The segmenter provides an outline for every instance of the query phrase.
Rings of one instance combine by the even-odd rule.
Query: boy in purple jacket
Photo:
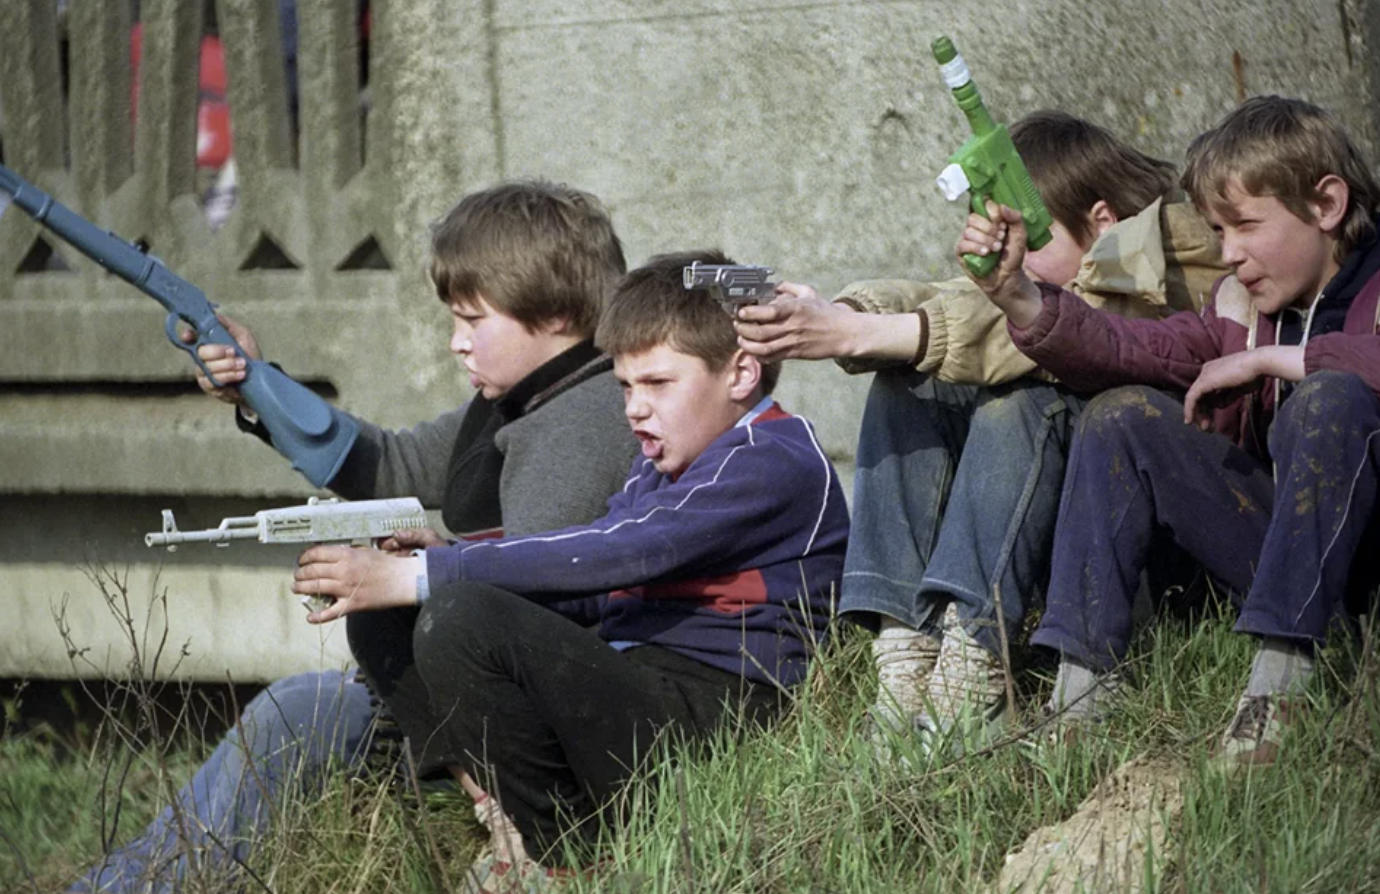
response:
[[[1249,680],[1218,751],[1231,766],[1272,763],[1290,718],[1291,700],[1312,672],[1313,654],[1355,590],[1371,576],[1357,555],[1375,521],[1377,463],[1380,459],[1380,339],[1380,246],[1375,225],[1380,189],[1344,130],[1327,112],[1301,100],[1259,96],[1246,102],[1190,145],[1183,185],[1222,239],[1222,258],[1232,269],[1201,316],[1187,311],[1160,321],[1122,319],[1097,311],[1055,287],[1034,285],[1021,271],[1026,235],[1017,211],[991,206],[993,221],[970,215],[958,252],[1002,252],[998,271],[978,283],[1007,316],[1013,339],[1023,352],[1073,388],[1092,391],[1124,385],[1093,400],[1082,417],[1062,496],[1047,609],[1033,641],[1062,652],[1053,705],[1075,721],[1093,718],[1111,690],[1131,632],[1130,606],[1140,572],[1155,541],[1170,538],[1244,599],[1236,629],[1261,639]]]
[[[831,597],[841,575],[849,522],[840,485],[809,424],[785,412],[768,396],[780,369],[738,348],[731,317],[707,292],[685,290],[682,271],[693,262],[732,263],[713,252],[661,256],[625,276],[599,324],[595,342],[614,357],[615,374],[623,386],[626,417],[643,448],[624,487],[608,501],[608,514],[591,524],[539,534],[429,548],[417,558],[333,546],[312,548],[301,556],[294,591],[338,600],[311,620],[320,623],[354,612],[386,609],[381,618],[419,616],[386,651],[397,659],[364,668],[379,687],[417,752],[421,769],[464,769],[491,782],[531,852],[559,862],[560,812],[579,823],[570,834],[582,847],[595,843],[601,824],[594,820],[666,727],[685,738],[704,737],[735,714],[762,720],[779,711],[781,690],[799,683],[829,618]],[[566,616],[581,595],[597,616],[598,628],[588,630]]]

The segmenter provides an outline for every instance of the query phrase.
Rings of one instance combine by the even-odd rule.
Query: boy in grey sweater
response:
[[[638,446],[624,421],[621,393],[608,358],[593,347],[592,336],[605,300],[626,266],[611,220],[599,201],[588,193],[543,182],[512,182],[466,196],[433,226],[431,278],[453,321],[450,350],[462,360],[476,395],[463,405],[409,430],[389,431],[359,419],[361,435],[328,489],[350,499],[417,496],[427,508],[439,508],[447,528],[462,536],[522,535],[591,521],[603,514],[606,499],[620,488]],[[175,891],[192,873],[227,872],[242,864],[279,800],[322,779],[327,766],[355,766],[368,751],[373,726],[368,691],[349,673],[304,674],[278,681],[247,706],[237,730],[231,732],[170,806],[136,840],[109,854],[78,881],[72,891]],[[256,420],[246,414],[235,384],[243,379],[245,360],[222,346],[203,346],[198,353],[223,388],[217,388],[198,370],[198,384],[206,393],[235,406],[240,429],[264,436]],[[351,621],[351,647],[371,638],[370,624],[411,625],[416,613],[380,613]],[[389,549],[410,550],[447,542],[437,531],[421,531],[384,542]],[[500,846],[507,822],[477,786],[467,783]],[[233,320],[221,319],[248,355],[261,356],[253,333]]]

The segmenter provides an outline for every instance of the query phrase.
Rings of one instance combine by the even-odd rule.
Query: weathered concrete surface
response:
[[[978,9],[926,0],[836,2],[395,0],[374,9],[368,112],[361,114],[352,3],[301,0],[300,137],[292,139],[276,57],[273,0],[221,0],[217,7],[225,39],[242,173],[240,204],[223,229],[211,232],[191,191],[189,103],[200,4],[148,3],[140,124],[130,133],[122,49],[107,46],[128,28],[119,4],[76,4],[71,109],[62,117],[55,56],[58,32],[50,0],[16,0],[0,9],[0,92],[7,159],[25,175],[106,227],[151,241],[155,252],[258,332],[270,358],[375,422],[405,426],[456,405],[466,391],[446,350],[445,315],[425,282],[426,226],[463,193],[506,177],[543,176],[593,190],[609,204],[634,264],[655,252],[711,244],[830,293],[855,278],[951,276],[950,249],[963,209],[942,202],[930,179],[967,134],[927,52],[932,36],[948,32],[966,55],[993,111],[1007,122],[1036,107],[1055,106],[1095,119],[1154,153],[1178,161],[1187,142],[1248,93],[1276,91],[1305,96],[1334,109],[1374,158],[1380,93],[1380,11],[1365,0],[1263,0],[1249,9],[1220,0],[1003,2]],[[160,309],[55,241],[57,256],[75,273],[15,273],[39,234],[21,213],[0,216],[0,504],[46,505],[60,518],[69,495],[151,496],[152,521],[164,497],[253,497],[252,509],[287,503],[311,490],[263,447],[234,429],[227,410],[186,393],[187,358],[163,342]],[[814,418],[831,455],[851,457],[867,382],[818,363],[789,365],[778,394],[789,408]],[[62,561],[36,564],[7,544],[0,547],[0,599],[83,592]],[[340,270],[346,257],[373,239],[388,269]],[[295,269],[243,269],[268,240]],[[153,571],[136,539],[114,555],[145,577]],[[88,533],[110,545],[122,528],[112,520]]]
[[[6,551],[0,595],[6,621],[0,628],[0,676],[86,677],[125,676],[137,653],[145,674],[153,672],[150,659],[166,631],[164,654],[157,671],[189,680],[224,681],[228,672],[238,682],[264,681],[307,668],[338,667],[349,658],[342,623],[312,628],[290,587],[297,549],[240,542],[224,548],[186,545],[173,552],[143,547],[143,534],[161,529],[161,508],[172,508],[182,530],[216,526],[223,517],[252,514],[262,501],[108,495],[76,495],[55,499],[39,496],[7,496],[0,518],[0,537]],[[63,628],[73,649],[86,650],[79,656],[70,655]],[[119,599],[109,605],[103,593]]]

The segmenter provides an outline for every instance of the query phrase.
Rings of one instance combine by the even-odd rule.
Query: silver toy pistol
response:
[[[777,284],[772,278],[774,271],[770,267],[745,265],[708,265],[696,261],[683,269],[684,288],[688,290],[712,290],[715,297],[731,315],[735,316],[739,307],[755,304],[766,304],[772,300]]]

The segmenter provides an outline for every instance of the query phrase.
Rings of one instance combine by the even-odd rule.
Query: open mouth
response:
[[[641,447],[642,455],[646,458],[654,460],[660,457],[663,451],[663,443],[660,438],[647,432],[640,430],[635,430],[634,434],[637,438]]]

